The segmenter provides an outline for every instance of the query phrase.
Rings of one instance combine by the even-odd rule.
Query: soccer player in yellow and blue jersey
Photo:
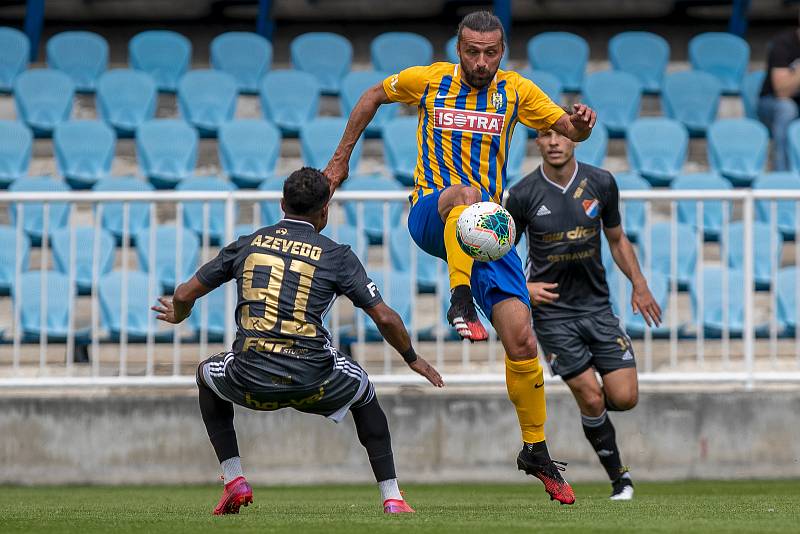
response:
[[[506,352],[506,379],[509,396],[517,411],[524,443],[517,462],[520,469],[542,480],[550,496],[564,503],[574,503],[574,492],[559,474],[559,467],[549,458],[544,433],[546,414],[542,370],[537,357],[536,341],[531,325],[530,303],[520,258],[513,249],[497,262],[473,262],[456,241],[456,220],[467,206],[485,199],[501,203],[506,176],[506,155],[517,122],[534,129],[552,129],[578,142],[588,137],[595,122],[595,113],[585,105],[575,105],[572,115],[550,100],[534,83],[511,71],[498,69],[505,48],[503,28],[498,18],[486,11],[468,14],[458,27],[459,64],[443,63],[408,68],[367,90],[353,109],[341,141],[325,171],[334,190],[347,177],[349,157],[357,140],[382,103],[401,102],[418,107],[418,153],[408,226],[413,240],[425,251],[448,262],[452,303],[447,318],[461,336],[476,342],[489,337],[478,319],[473,298],[497,331]]]

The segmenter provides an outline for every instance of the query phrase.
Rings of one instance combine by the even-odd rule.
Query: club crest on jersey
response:
[[[497,113],[493,113],[437,107],[434,112],[434,128],[445,130],[451,130],[493,135],[494,136],[500,136],[503,130],[505,115]]]
[[[498,111],[503,107],[504,103],[504,98],[502,94],[498,92],[494,92],[491,97],[491,102],[495,109]]]
[[[599,209],[599,203],[595,198],[590,200],[583,200],[582,204],[584,211],[589,218],[594,218],[598,215]]]

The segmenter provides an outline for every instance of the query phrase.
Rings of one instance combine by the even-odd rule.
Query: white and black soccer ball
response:
[[[515,224],[509,212],[499,205],[493,202],[478,202],[466,208],[459,217],[457,224],[457,240],[462,249],[475,260],[485,262],[498,260],[511,250],[515,242]]]

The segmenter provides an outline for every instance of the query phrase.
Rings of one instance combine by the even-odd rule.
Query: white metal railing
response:
[[[755,382],[800,381],[800,327],[788,336],[785,317],[779,317],[778,263],[772,260],[767,291],[755,291],[755,258],[749,253],[743,254],[741,307],[729,301],[730,278],[728,230],[733,220],[743,221],[742,250],[753,251],[756,201],[766,202],[771,236],[778,236],[778,201],[794,202],[795,234],[800,236],[800,192],[759,190],[705,191],[652,191],[622,191],[623,209],[631,202],[644,202],[644,219],[637,245],[645,274],[651,277],[659,268],[669,280],[665,327],[655,332],[645,328],[634,342],[642,382],[734,382],[752,386]],[[123,312],[118,336],[112,336],[105,326],[97,286],[102,274],[99,263],[99,238],[90,243],[77,243],[74,228],[69,233],[70,260],[65,272],[71,289],[76,286],[76,250],[92,246],[92,285],[90,295],[64,294],[68,302],[68,328],[65,336],[49,339],[42,328],[38,337],[22,329],[23,298],[0,297],[0,327],[9,327],[0,346],[0,387],[178,385],[192,383],[195,364],[211,352],[229,347],[234,337],[234,285],[228,284],[224,301],[226,323],[223,340],[211,340],[207,322],[175,328],[171,341],[163,343],[164,330],[156,330],[154,317],[149,313],[144,339],[133,333]],[[135,192],[3,193],[0,203],[14,209],[16,245],[12,294],[21,295],[21,274],[30,269],[41,271],[43,281],[39,295],[39,324],[47,324],[47,273],[53,264],[51,237],[53,203],[68,202],[68,225],[89,224],[99,233],[103,212],[112,203],[122,203],[122,230],[115,261],[123,283],[119,305],[124,311],[130,298],[126,283],[135,266],[131,242],[131,210],[135,203],[147,203],[148,211],[149,263],[138,268],[147,273],[147,302],[153,303],[156,296],[156,224],[175,226],[175,283],[190,277],[196,265],[184,270],[181,252],[191,230],[184,227],[183,214],[187,202],[203,202],[198,266],[217,254],[211,238],[212,209],[223,202],[224,230],[221,245],[233,240],[237,222],[249,224],[252,229],[275,222],[260,219],[259,201],[279,201],[280,192],[252,191],[218,192],[178,192]],[[336,240],[345,205],[355,203],[356,248],[366,244],[365,218],[380,210],[382,244],[367,247],[368,269],[383,276],[383,294],[389,305],[403,291],[391,291],[394,276],[408,277],[411,315],[408,326],[421,352],[438,365],[450,384],[500,384],[504,382],[502,348],[491,328],[489,343],[475,345],[452,340],[450,329],[443,324],[446,271],[443,262],[426,256],[409,240],[406,274],[400,275],[393,269],[389,244],[394,231],[393,206],[403,206],[399,226],[405,227],[407,192],[336,192],[331,208],[332,236]],[[377,343],[363,315],[337,302],[328,321],[336,344],[348,342],[355,358],[365,366],[376,383],[402,384],[420,382],[385,343]],[[704,240],[704,203],[696,203],[696,242],[691,244],[697,259],[690,284],[700,297],[691,307],[689,293],[679,284],[680,254],[686,245],[678,241],[679,201],[722,201],[722,228],[718,243]],[[713,339],[706,335],[703,271],[707,265],[719,265],[722,286],[721,327]],[[32,248],[29,265],[21,265],[26,204],[42,203],[42,243]],[[651,229],[658,220],[670,224],[668,267],[654,265]],[[800,248],[788,243],[777,249],[777,238],[769,241],[772,258],[783,252],[784,263],[800,266]],[[421,265],[436,271],[433,294],[416,291],[418,257]],[[731,332],[730,310],[742,308],[741,328]],[[794,317],[800,317],[800,280],[795,280]],[[618,283],[619,294],[613,297],[626,309],[624,283]],[[195,311],[208,318],[208,302],[201,298]],[[89,363],[76,363],[85,352]]]

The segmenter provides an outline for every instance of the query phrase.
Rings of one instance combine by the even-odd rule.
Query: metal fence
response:
[[[4,251],[0,258],[11,259],[9,296],[0,296],[0,361],[0,387],[181,385],[192,384],[196,363],[211,353],[229,348],[235,332],[233,283],[225,285],[223,329],[212,333],[208,297],[197,302],[194,312],[201,320],[175,327],[158,326],[151,312],[127,313],[130,302],[154,303],[160,286],[157,227],[173,228],[174,251],[170,252],[176,284],[192,275],[196,267],[214,257],[221,246],[237,237],[237,225],[245,224],[250,231],[277,221],[262,219],[263,203],[277,204],[281,193],[262,191],[210,192],[4,193],[0,198],[0,223],[5,210],[15,234],[14,252]],[[800,382],[800,330],[794,326],[800,313],[800,268],[800,250],[793,237],[800,234],[800,192],[756,190],[712,191],[658,191],[622,191],[624,225],[635,239],[643,270],[654,286],[659,278],[666,325],[659,329],[646,328],[628,312],[627,281],[612,280],[621,274],[609,271],[617,312],[633,337],[642,382],[734,382],[750,386],[757,382]],[[420,352],[440,367],[449,384],[501,384],[504,380],[502,346],[491,327],[489,342],[475,345],[454,339],[444,320],[447,303],[447,275],[445,263],[424,254],[407,238],[393,256],[390,243],[406,230],[407,193],[339,191],[332,201],[329,235],[336,240],[346,221],[355,225],[353,249],[362,250],[368,271],[381,278],[383,295],[389,304],[404,309],[407,325]],[[339,299],[326,320],[336,344],[347,348],[370,373],[375,383],[412,384],[421,382],[377,335],[366,316]],[[112,264],[121,288],[118,299],[104,299],[101,282],[107,275],[99,260],[104,214],[114,211],[119,219]],[[81,294],[76,290],[78,251],[91,247],[91,285]],[[51,230],[67,221],[67,265],[55,261]],[[136,245],[132,239],[132,214],[145,208],[147,221]],[[67,294],[48,295],[48,276],[67,277]],[[129,294],[129,279],[147,273],[146,294]],[[197,262],[188,262],[182,255],[187,239],[199,242]],[[40,272],[38,292],[23,287],[23,272]],[[92,243],[79,241],[75,228],[82,225],[94,228]],[[121,313],[116,327],[108,317],[109,308],[118,305]],[[62,310],[60,331],[49,315],[54,307]],[[34,237],[27,263],[24,252],[27,233]],[[761,251],[766,249],[770,259],[765,271]],[[187,211],[196,215],[194,226],[187,224]],[[720,298],[707,289],[719,284]],[[692,228],[690,241],[680,232]]]

